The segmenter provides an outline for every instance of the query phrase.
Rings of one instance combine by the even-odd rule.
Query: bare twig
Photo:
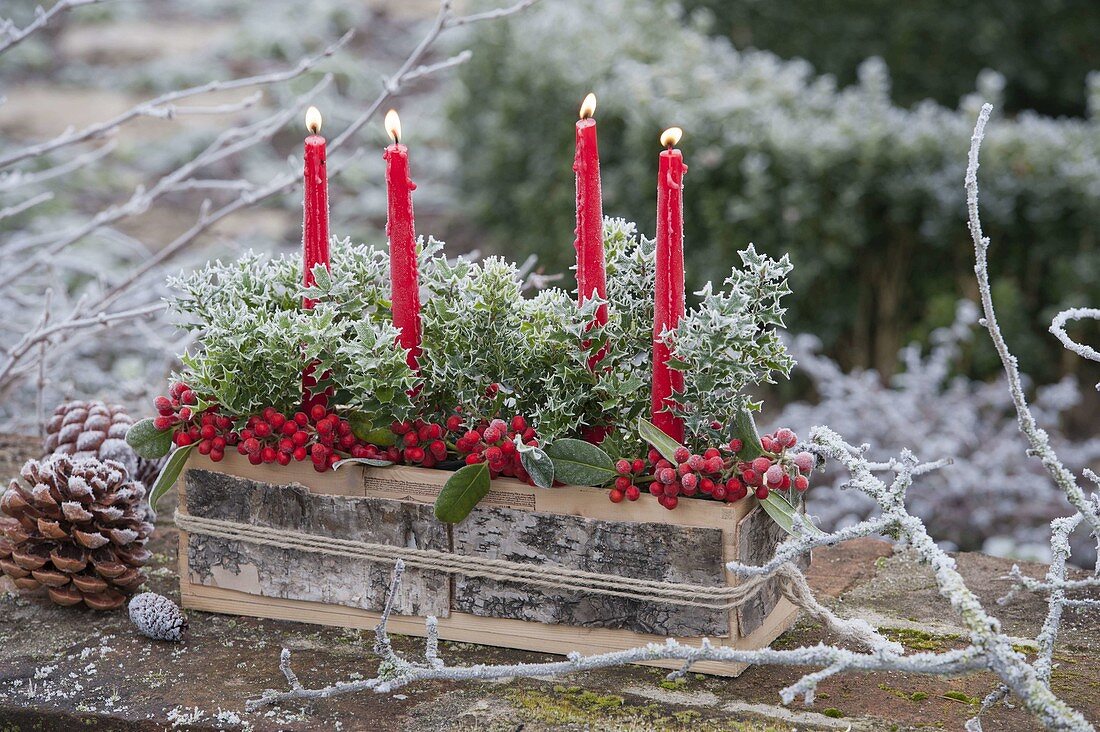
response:
[[[20,203],[0,210],[0,221],[20,214],[39,204],[47,202],[53,199],[54,195],[52,192],[46,191],[29,198]]]

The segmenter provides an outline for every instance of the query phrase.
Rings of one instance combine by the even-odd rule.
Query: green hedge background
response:
[[[1054,313],[1066,306],[1100,303],[1100,127],[1095,118],[1053,118],[1027,111],[1001,116],[1011,84],[996,72],[981,73],[977,91],[951,107],[928,101],[905,107],[893,99],[891,70],[878,58],[860,62],[851,86],[842,86],[804,61],[783,59],[769,51],[737,50],[709,11],[684,15],[678,5],[628,0],[573,0],[542,4],[513,22],[479,28],[475,59],[460,72],[463,88],[449,112],[460,155],[460,197],[489,237],[485,247],[517,257],[535,251],[549,270],[565,269],[573,262],[573,119],[583,95],[596,91],[606,214],[637,220],[643,232],[653,234],[658,134],[673,123],[686,129],[681,146],[689,166],[685,189],[689,286],[719,277],[749,241],[773,257],[789,251],[795,266],[788,324],[793,331],[816,333],[843,366],[896,371],[899,347],[951,322],[958,298],[976,297],[962,183],[970,132],[981,100],[994,101],[999,113],[990,126],[981,169],[983,223],[992,243],[992,276],[1003,325],[1026,371],[1044,382],[1087,365],[1063,356],[1046,330]],[[807,52],[844,43],[842,26],[802,33]],[[987,377],[999,370],[994,354],[982,343],[967,357],[966,370]],[[725,25],[746,19],[765,12],[764,3],[733,3]],[[917,48],[902,66],[910,98],[922,68]],[[867,24],[859,9],[879,3],[853,3],[829,23]],[[960,31],[944,32],[945,53],[968,44]],[[963,71],[949,79],[927,72],[943,82],[936,95],[953,95]],[[1085,33],[1072,15],[1061,26],[1066,33]],[[794,14],[802,3],[770,3]],[[1088,98],[1083,84],[1077,84],[1078,107]],[[937,14],[915,14],[924,28]],[[944,24],[963,22],[967,12],[947,19]]]

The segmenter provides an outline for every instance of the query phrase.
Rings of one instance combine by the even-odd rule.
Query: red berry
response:
[[[300,446],[295,448],[292,454],[294,459],[299,462],[305,460],[308,454],[307,450],[304,446]]]
[[[758,483],[760,479],[760,475],[755,471],[751,469],[742,470],[741,476],[745,484],[750,485],[754,485]]]
[[[791,479],[789,474],[784,473],[779,488],[782,490],[789,490],[791,486]]]
[[[482,456],[478,453],[472,453],[466,456],[465,461],[467,465],[471,465],[481,463],[483,460]]]
[[[248,460],[250,464],[254,465],[258,465],[262,463],[261,455],[257,452],[258,453],[252,453],[248,455]]]
[[[176,445],[180,447],[184,447],[192,444],[192,440],[189,434],[185,432],[179,432],[174,437],[174,441]]]
[[[178,413],[179,417],[182,421],[188,421],[192,418],[193,414],[191,408],[185,407],[180,409]]]
[[[524,417],[520,415],[514,415],[511,420],[511,429],[515,432],[521,433],[527,429],[527,423]]]
[[[776,439],[782,447],[787,448],[793,447],[797,442],[797,435],[787,428],[781,428],[775,433]]]
[[[630,478],[624,476],[620,476],[615,479],[615,487],[621,490],[625,491],[631,484]]]
[[[433,456],[438,460],[445,460],[447,452],[447,447],[444,441],[438,439],[429,444],[429,450],[432,456]]]
[[[664,502],[663,504],[666,509],[671,510],[675,509],[678,504],[678,498],[675,496],[663,496]]]
[[[503,454],[500,448],[495,446],[490,446],[485,451],[485,458],[491,463],[500,462],[503,458]]]
[[[304,431],[295,431],[291,437],[291,441],[295,447],[305,446],[309,439],[309,434]]]
[[[212,444],[210,440],[203,440],[198,443],[198,452],[203,455],[207,455],[211,452],[212,448]]]
[[[675,471],[670,468],[663,468],[658,475],[658,480],[662,483],[666,485],[672,484],[676,479],[677,476]]]
[[[674,482],[665,486],[664,491],[665,496],[675,496],[681,493],[682,487],[679,482]]]
[[[154,408],[161,412],[172,410],[171,400],[165,396],[157,396],[154,401]]]
[[[214,462],[220,462],[224,457],[224,451],[219,449],[212,449],[209,455],[210,459]]]
[[[273,430],[282,430],[284,426],[287,422],[287,418],[282,414],[277,412],[267,419]]]
[[[770,467],[764,477],[767,485],[772,488],[776,488],[781,485],[785,474],[781,466],[777,464]]]
[[[406,459],[411,462],[418,463],[423,461],[425,457],[425,453],[422,447],[409,447],[404,454]]]
[[[711,494],[716,485],[714,481],[709,478],[702,478],[699,482],[699,489],[702,493],[707,494]]]
[[[182,391],[179,397],[178,397],[181,403],[189,405],[195,405],[197,402],[197,398],[193,391],[189,390]]]
[[[623,491],[616,488],[609,491],[609,499],[614,503],[618,503],[622,502],[625,496],[624,491]]]
[[[730,451],[736,453],[740,452],[743,448],[743,444],[742,440],[734,438],[729,443],[729,447]]]
[[[184,390],[185,391],[187,389],[186,385],[181,382],[175,382],[170,385],[169,394],[173,399],[178,399]]]
[[[762,485],[755,488],[755,493],[756,497],[760,500],[766,500],[769,494],[769,489],[766,485]]]
[[[325,418],[327,411],[326,406],[319,404],[314,404],[310,409],[309,415],[314,422],[318,422]]]
[[[159,416],[154,419],[154,426],[156,430],[163,431],[168,429],[172,426],[173,422],[172,418],[167,416]]]
[[[293,436],[298,431],[299,425],[293,420],[285,420],[278,430],[278,432],[288,437]]]
[[[212,441],[212,449],[218,451],[223,451],[226,445],[226,441],[224,437],[216,436]]]
[[[692,471],[702,471],[705,466],[705,461],[703,457],[697,454],[691,454],[687,460],[686,463]]]
[[[300,411],[295,413],[293,418],[296,423],[300,426],[304,426],[308,425],[309,421],[309,416],[303,412]]]
[[[616,471],[622,476],[629,475],[632,471],[632,465],[630,461],[624,459],[620,459],[615,464]]]
[[[288,465],[291,460],[291,454],[283,452],[279,452],[276,456],[276,461],[279,465],[284,466]]]
[[[333,428],[333,424],[326,419],[323,419],[316,423],[316,429],[319,435],[331,435]]]
[[[802,475],[798,475],[794,480],[794,487],[799,491],[805,491],[809,486],[809,481],[807,477]]]
[[[720,473],[724,467],[723,459],[719,456],[715,456],[705,460],[705,465],[704,470],[709,473],[716,474]]]
[[[644,470],[646,464],[644,460],[640,459],[635,459],[632,464],[632,472],[636,474],[641,474]]]
[[[269,406],[264,409],[261,414],[262,419],[269,422],[276,413],[276,411],[274,407]]]
[[[327,459],[328,450],[325,446],[315,443],[310,449],[310,457],[316,462],[322,460]]]
[[[716,500],[725,500],[728,495],[728,491],[723,485],[719,485],[715,486],[711,494]]]
[[[685,462],[677,466],[676,470],[679,476],[683,476],[688,474],[692,472],[690,464]]]
[[[690,458],[691,454],[689,450],[685,447],[681,446],[677,447],[674,453],[674,458],[676,462],[681,463],[685,462]]]
[[[656,471],[666,468],[672,467],[672,464],[668,461],[663,459],[659,459],[654,465]]]
[[[261,449],[261,457],[264,463],[269,463],[274,462],[277,456],[277,451],[272,447],[266,446]]]
[[[356,439],[354,435],[348,434],[349,435],[344,435],[339,438],[339,445],[344,451],[348,450],[356,443]]]
[[[490,425],[490,426],[486,428],[482,434],[482,437],[486,443],[497,443],[502,437],[501,431]]]
[[[629,501],[636,501],[640,496],[640,490],[636,485],[631,485],[625,489],[625,493],[626,497]]]
[[[651,482],[648,487],[649,492],[653,495],[658,496],[663,495],[663,487],[660,483],[656,482]]]
[[[777,452],[781,449],[777,442],[773,440],[770,436],[765,436],[761,438],[761,446],[764,451],[769,452]]]
[[[756,473],[761,475],[766,473],[772,465],[772,463],[768,458],[761,456],[753,460],[751,466]]]
[[[800,472],[807,474],[811,472],[815,465],[815,459],[814,455],[808,452],[800,452],[794,455],[793,460],[794,463]]]
[[[447,430],[450,432],[456,432],[461,428],[463,423],[462,418],[457,415],[452,415],[447,419],[446,424]]]
[[[692,473],[683,476],[680,481],[686,493],[689,490],[693,492],[698,485],[698,479],[696,475]]]
[[[204,440],[208,440],[213,439],[216,433],[216,430],[214,426],[209,424],[201,427],[200,431],[200,435]]]
[[[262,439],[271,435],[271,426],[266,422],[258,422],[253,429],[255,436]]]
[[[661,453],[653,448],[649,448],[647,455],[648,462],[655,465],[659,461],[662,459]]]
[[[506,438],[499,446],[503,453],[507,456],[514,454],[516,451],[516,447],[514,442]]]

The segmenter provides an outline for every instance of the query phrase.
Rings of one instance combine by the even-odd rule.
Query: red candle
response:
[[[576,184],[576,219],[575,240],[578,292],[578,303],[582,304],[595,295],[606,299],[606,278],[603,239],[603,220],[600,170],[595,120],[593,116],[596,106],[596,96],[590,93],[585,98],[579,112],[580,119],[576,124],[576,141],[574,167]],[[602,326],[607,323],[608,315],[607,304],[598,306],[595,322]],[[603,355],[602,351],[589,359],[589,368],[593,368]]]
[[[667,366],[671,351],[660,336],[664,331],[674,329],[685,312],[685,292],[683,246],[683,177],[687,169],[680,150],[673,148],[683,134],[681,128],[670,128],[661,135],[661,143],[666,149],[660,153],[657,194],[656,263],[655,306],[653,336],[653,365],[651,397],[651,421],[673,439],[683,442],[684,426],[681,418],[667,408],[675,405],[674,394],[684,389],[684,374]]]
[[[310,134],[304,141],[303,205],[303,282],[307,287],[315,284],[313,269],[316,265],[322,265],[327,269],[331,269],[329,245],[329,214],[326,157],[326,139],[318,134],[322,123],[321,113],[314,106],[306,111],[306,126]],[[308,365],[302,376],[303,400],[306,411],[316,403],[327,404],[326,394],[312,394],[311,389],[317,385],[313,365]],[[303,298],[303,308],[312,309],[316,303],[312,300]]]
[[[420,353],[421,333],[418,269],[412,199],[412,192],[416,187],[409,177],[408,148],[400,142],[401,130],[399,117],[395,110],[390,110],[385,117],[385,126],[393,142],[385,150],[388,215],[386,230],[389,241],[392,313],[394,326],[400,330],[399,342],[407,352],[407,363],[414,371],[418,370],[418,358]]]

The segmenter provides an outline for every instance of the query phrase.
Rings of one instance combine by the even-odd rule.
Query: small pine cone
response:
[[[130,619],[143,634],[152,639],[171,641],[180,641],[187,626],[187,620],[178,606],[169,598],[150,592],[144,592],[133,597],[128,606]]]
[[[26,486],[15,480],[0,498],[0,512],[10,518],[0,518],[0,568],[19,588],[30,590],[44,586],[52,600],[61,605],[84,604],[93,609],[112,609],[121,606],[127,596],[146,580],[141,568],[152,556],[145,546],[154,526],[144,521],[144,487],[130,480],[124,466],[114,461],[100,461],[93,458],[75,459],[65,455],[54,455],[39,461],[29,460],[20,472]]]
[[[163,461],[150,461],[139,458],[125,441],[126,433],[134,422],[121,405],[109,405],[101,401],[71,401],[59,405],[47,423],[44,450],[46,456],[55,453],[69,455],[75,458],[97,458],[101,460],[111,460],[121,463],[133,478],[149,488],[159,472]]]

